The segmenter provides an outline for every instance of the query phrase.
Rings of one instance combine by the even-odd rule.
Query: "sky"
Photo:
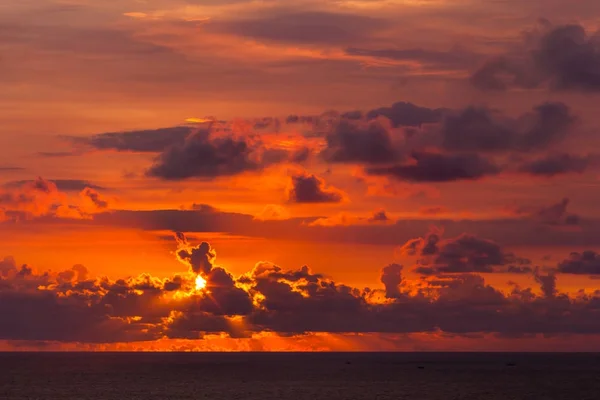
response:
[[[0,350],[403,351],[586,351],[600,349],[600,119],[596,106],[600,100],[600,3],[593,0],[107,0],[0,0]]]

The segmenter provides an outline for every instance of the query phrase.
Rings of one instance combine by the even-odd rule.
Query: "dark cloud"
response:
[[[93,203],[96,208],[100,209],[104,209],[108,208],[109,204],[107,200],[103,199],[99,193],[93,189],[86,187],[80,194],[84,197],[88,199]]]
[[[183,126],[148,130],[124,132],[113,132],[94,135],[90,137],[68,137],[67,139],[76,145],[90,147],[97,150],[111,150],[127,152],[161,152],[170,147],[177,144],[182,144],[185,140],[195,129],[191,127]]]
[[[192,178],[213,179],[217,177],[237,175],[245,172],[261,170],[269,165],[283,161],[290,155],[286,152],[266,149],[259,143],[249,138],[242,137],[238,138],[231,135],[221,136],[202,130],[191,135],[184,142],[172,146],[162,152],[148,171],[146,175],[167,180],[180,180]]]
[[[536,222],[551,225],[577,225],[580,221],[580,216],[568,212],[568,206],[570,201],[567,197],[557,203],[542,207],[522,206],[514,209],[514,213],[519,216],[524,216],[529,218]]]
[[[363,40],[387,27],[388,23],[381,19],[346,13],[337,13],[313,11],[309,12],[286,12],[278,11],[274,13],[264,13],[259,17],[248,19],[236,19],[216,21],[206,24],[205,29],[209,31],[232,34],[261,40],[302,44],[321,44],[326,45],[347,44]]]
[[[391,264],[382,269],[382,273],[380,279],[385,289],[385,296],[388,298],[397,298],[401,297],[400,286],[402,282],[402,274],[403,266],[398,264]]]
[[[386,222],[390,221],[390,219],[387,214],[385,210],[376,210],[371,217],[369,217],[368,221],[374,223],[382,222]]]
[[[51,182],[55,184],[58,190],[66,192],[79,192],[87,188],[95,190],[100,190],[104,191],[108,188],[101,186],[97,185],[85,180],[67,179],[48,179],[47,181]],[[3,186],[10,188],[22,187],[36,181],[30,180],[21,180],[19,181],[14,181],[8,182]]]
[[[202,273],[204,276],[208,276],[212,271],[216,257],[216,253],[214,249],[212,249],[209,243],[203,242],[196,246],[191,246],[188,242],[184,234],[178,231],[175,236],[178,245],[178,249],[176,254],[178,259],[185,264],[189,266],[191,271],[196,274]]]
[[[419,273],[427,275],[450,273],[479,273],[508,272],[503,267],[511,265],[521,266],[530,264],[529,260],[518,258],[514,254],[507,252],[497,243],[471,235],[464,234],[456,238],[442,241],[436,233],[431,233],[425,238],[407,242],[403,247],[408,254],[419,254],[420,258],[415,270]]]
[[[418,106],[414,104],[405,102],[396,102],[390,107],[384,107],[372,110],[366,113],[366,117],[369,119],[374,119],[378,117],[383,116],[389,119],[394,127],[403,126],[412,126],[417,127],[423,124],[440,122],[443,115],[448,111],[445,109],[434,109]]]
[[[534,276],[535,280],[539,283],[542,292],[545,297],[550,298],[554,297],[557,293],[556,276],[552,273],[546,275],[542,275],[537,268],[534,272]]]
[[[487,284],[481,276],[461,273],[435,276],[407,282],[402,273],[403,267],[394,263],[381,270],[382,289],[360,289],[341,284],[312,271],[306,266],[296,270],[286,270],[267,262],[258,263],[252,271],[237,279],[224,269],[214,265],[214,252],[209,244],[190,245],[182,234],[177,234],[179,245],[178,257],[192,269],[206,273],[207,292],[198,291],[193,288],[193,276],[179,275],[162,280],[147,274],[115,280],[90,278],[85,266],[77,266],[59,273],[39,272],[8,257],[0,262],[0,340],[38,340],[73,341],[85,343],[147,341],[165,337],[201,339],[207,333],[225,333],[232,337],[249,337],[252,332],[272,331],[282,335],[312,332],[362,333],[367,332],[441,332],[450,334],[489,333],[514,336],[533,334],[600,334],[600,304],[597,297],[580,293],[574,298],[558,291],[555,275],[542,275],[538,268],[533,272],[541,293],[537,296],[532,288],[515,288],[506,294]],[[477,269],[486,271],[485,265],[502,263],[508,258],[491,243],[464,236],[441,244],[435,256],[456,264],[462,256]],[[403,291],[406,284],[412,289]]]
[[[591,157],[587,156],[580,156],[563,153],[561,154],[549,154],[544,157],[523,163],[518,169],[519,172],[531,174],[531,175],[552,177],[558,175],[573,173],[583,173],[590,165],[592,161]]]
[[[328,187],[323,179],[311,174],[302,173],[294,175],[290,178],[291,180],[287,193],[288,201],[294,203],[338,203],[344,200],[344,193],[334,187]]]
[[[411,156],[414,163],[400,164],[383,167],[370,167],[366,169],[367,174],[392,177],[398,180],[413,182],[447,182],[463,180],[477,180],[486,176],[495,175],[500,173],[500,168],[490,161],[477,154],[445,154],[421,152],[413,152]]]
[[[377,119],[370,121],[361,120],[357,121],[346,119],[340,119],[326,136],[326,148],[322,151],[321,156],[327,161],[335,163],[354,163],[377,164],[393,162],[402,159],[403,155],[390,130],[390,127],[386,120],[381,119]]]
[[[561,261],[558,265],[558,272],[566,274],[587,275],[600,275],[600,255],[593,251],[585,251],[581,253],[575,252],[571,253],[568,259]]]
[[[546,85],[555,90],[574,90],[588,92],[595,92],[600,90],[600,41],[597,34],[589,35],[581,25],[565,25],[555,26],[543,20],[538,29],[528,33],[525,43],[511,52],[491,59],[482,65],[471,77],[471,81],[476,87],[486,90],[503,90],[513,87],[529,89],[536,88]]]
[[[562,103],[544,103],[533,108],[532,112],[523,115],[516,119],[507,118],[490,109],[478,107],[469,107],[457,113],[448,113],[442,124],[441,131],[443,148],[450,151],[475,151],[488,152],[511,151],[527,151],[545,148],[563,139],[570,131],[576,120],[568,106]]]
[[[405,254],[411,256],[419,255],[420,256],[431,256],[437,254],[439,250],[438,243],[440,242],[443,232],[437,229],[433,229],[426,234],[425,237],[414,239],[407,241],[400,249],[400,254]]]

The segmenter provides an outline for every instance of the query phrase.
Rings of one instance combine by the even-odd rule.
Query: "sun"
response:
[[[199,274],[196,278],[195,283],[195,289],[198,291],[200,291],[206,288],[207,281],[200,275]]]

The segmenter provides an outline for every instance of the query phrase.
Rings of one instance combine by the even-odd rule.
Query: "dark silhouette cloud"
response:
[[[434,109],[418,106],[414,104],[406,102],[396,102],[390,107],[384,107],[372,110],[366,113],[366,117],[369,119],[374,119],[380,116],[383,116],[389,119],[394,127],[403,126],[412,126],[417,127],[423,124],[440,122],[444,114],[448,110],[439,108],[438,109]]]
[[[374,223],[382,222],[386,222],[390,221],[390,219],[387,214],[385,210],[382,209],[380,210],[375,211],[371,217],[369,217],[368,221]]]
[[[384,286],[385,294],[387,298],[401,298],[400,286],[402,282],[402,274],[403,266],[398,264],[391,264],[383,268],[381,276],[381,281]]]
[[[161,152],[170,147],[176,144],[182,144],[185,140],[195,129],[191,127],[182,126],[149,130],[145,130],[125,132],[113,132],[94,135],[90,137],[68,137],[67,139],[76,145],[85,146],[98,150],[111,150],[127,152],[149,152],[154,153]]]
[[[414,163],[400,164],[383,167],[370,167],[366,169],[367,174],[373,175],[386,176],[399,180],[413,182],[447,182],[463,180],[477,180],[486,176],[495,175],[501,172],[500,168],[490,161],[477,154],[445,154],[421,152],[413,152],[411,156]]]
[[[107,200],[103,199],[99,193],[93,189],[92,189],[88,187],[83,190],[80,194],[84,197],[88,199],[99,209],[104,209],[108,208],[109,204]]]
[[[216,257],[216,253],[214,249],[212,249],[209,243],[203,242],[196,246],[191,246],[188,242],[184,234],[178,231],[175,236],[178,245],[177,258],[182,262],[190,267],[191,271],[197,274],[201,273],[206,276],[210,274],[213,268]]]
[[[416,268],[416,272],[426,275],[465,273],[479,273],[508,272],[505,267],[512,265],[519,267],[529,265],[530,261],[522,258],[518,258],[514,254],[507,252],[497,243],[471,235],[464,234],[453,239],[441,240],[437,233],[429,233],[425,238],[409,241],[402,247],[407,254],[418,254],[420,257]]]
[[[191,178],[212,179],[219,177],[237,175],[245,172],[261,170],[272,164],[289,160],[290,156],[288,152],[275,149],[267,149],[260,143],[252,138],[246,137],[235,137],[231,135],[224,136],[205,131],[200,131],[191,135],[183,142],[170,147],[160,154],[147,172],[148,176],[169,180],[182,180]]]
[[[600,90],[600,41],[597,34],[588,34],[581,25],[562,25],[556,26],[542,20],[539,29],[529,32],[524,43],[516,49],[506,54],[498,56],[487,61],[471,76],[471,82],[478,88],[486,90],[503,90],[515,87],[530,89],[545,86],[555,90],[572,90],[588,92],[595,92]]]
[[[87,188],[104,191],[109,189],[105,187],[97,185],[85,180],[69,179],[48,179],[47,181],[51,182],[55,184],[58,190],[66,192],[79,192]],[[33,180],[21,180],[19,181],[11,181],[4,184],[3,186],[8,188],[12,188],[21,187],[34,182]]]
[[[18,265],[13,258],[7,257],[0,261],[0,340],[52,340],[62,342],[74,341],[83,343],[147,341],[165,337],[201,339],[207,333],[225,333],[232,337],[249,337],[252,332],[272,331],[282,335],[312,332],[356,333],[371,332],[441,332],[450,334],[489,333],[515,336],[533,334],[600,334],[598,297],[581,293],[573,298],[559,291],[553,274],[543,275],[538,268],[532,273],[540,289],[514,287],[510,293],[504,293],[487,284],[481,276],[470,273],[432,276],[407,282],[401,265],[391,264],[381,270],[382,289],[360,289],[341,284],[312,271],[306,266],[296,270],[286,270],[267,262],[260,262],[248,273],[236,279],[225,269],[214,265],[215,255],[209,243],[190,245],[183,234],[176,234],[179,243],[178,258],[193,270],[206,273],[207,289],[199,292],[193,285],[194,274],[184,274],[162,279],[147,274],[114,280],[105,278],[91,279],[88,270],[79,265],[62,272],[39,272],[26,265]],[[434,256],[451,264],[467,262],[484,272],[486,265],[504,263],[508,257],[492,243],[464,236],[440,244]],[[597,259],[597,254],[570,258]],[[408,284],[411,290],[402,290]]]
[[[600,255],[593,251],[585,251],[581,253],[575,252],[570,254],[569,258],[562,261],[558,264],[558,272],[566,274],[587,275],[600,275]]]
[[[344,200],[344,193],[334,187],[328,187],[323,179],[311,174],[302,173],[294,175],[290,178],[291,180],[287,193],[288,201],[294,203],[338,203]]]
[[[550,298],[554,297],[557,293],[556,278],[555,274],[551,273],[546,275],[541,274],[537,267],[534,272],[534,278],[540,285],[541,290],[543,294],[546,298]]]
[[[518,172],[527,173],[532,175],[552,177],[558,175],[573,173],[583,173],[590,165],[592,161],[591,157],[587,156],[580,156],[564,153],[560,154],[549,154],[542,158],[535,159],[524,163],[518,168]]]
[[[404,156],[390,131],[390,127],[386,120],[378,119],[367,121],[362,120],[356,121],[345,119],[340,119],[329,133],[325,137],[327,147],[321,153],[322,157],[327,161],[335,163],[354,163],[377,164],[393,162],[402,159]]]
[[[441,130],[442,140],[442,146],[448,151],[473,151],[490,152],[513,151],[527,151],[545,148],[563,139],[570,131],[576,120],[568,106],[562,103],[543,103],[533,108],[532,112],[524,114],[515,120],[501,115],[489,109],[478,107],[469,107],[457,113],[448,113],[442,124]]]
[[[518,207],[513,210],[516,215],[528,217],[534,221],[544,224],[553,225],[577,225],[580,221],[580,216],[568,212],[568,206],[570,202],[569,198],[564,198],[559,202],[548,206],[540,207],[524,206]]]

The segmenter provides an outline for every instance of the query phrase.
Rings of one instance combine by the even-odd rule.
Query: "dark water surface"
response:
[[[0,400],[33,399],[116,399],[120,400],[219,399],[332,399],[408,399],[415,400],[493,399],[572,400],[586,399],[600,400],[600,354],[487,354],[465,353],[329,353],[307,354],[285,353],[0,353]]]

